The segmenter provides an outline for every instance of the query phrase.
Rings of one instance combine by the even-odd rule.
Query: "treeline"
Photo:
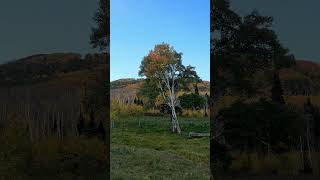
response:
[[[123,88],[128,86],[129,85],[139,84],[139,83],[143,82],[143,79],[133,79],[130,78],[126,79],[121,79],[114,81],[113,81],[109,84],[111,85],[110,88],[113,89]]]
[[[209,106],[208,104],[209,100],[209,96],[207,93],[204,95],[198,93],[200,92],[185,92],[177,97],[178,102],[175,108],[178,115],[191,116],[195,115],[199,117],[207,117],[209,113]],[[140,90],[137,96],[132,96],[128,97],[124,96],[120,97],[116,96],[113,97],[113,101],[116,101],[118,105],[135,106],[139,106],[143,108],[145,113],[143,114],[153,116],[158,115],[171,114],[171,108],[158,97],[158,100],[153,99],[149,99],[145,94],[143,95]],[[145,93],[147,92],[142,92]]]
[[[31,142],[35,142],[57,134],[60,139],[67,135],[77,135],[77,125],[80,114],[80,100],[81,92],[74,88],[65,89],[57,88],[45,88],[25,87],[23,88],[1,88],[0,92],[1,104],[0,108],[1,118],[1,127],[7,127],[11,122],[9,121],[19,121],[16,123],[21,123],[27,129],[29,136]]]

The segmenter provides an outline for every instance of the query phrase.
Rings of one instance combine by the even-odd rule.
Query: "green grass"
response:
[[[182,131],[181,135],[174,134],[170,132],[170,124],[169,117],[133,117],[116,121],[111,133],[112,140],[111,147],[111,178],[114,179],[208,179],[209,173],[209,137],[193,139],[188,139],[188,133],[192,131],[199,132],[209,132],[209,122],[208,118],[179,118],[179,120]]]
[[[319,177],[303,175],[297,175],[293,176],[261,176],[243,177],[218,177],[215,179],[220,180],[318,180],[319,178]]]

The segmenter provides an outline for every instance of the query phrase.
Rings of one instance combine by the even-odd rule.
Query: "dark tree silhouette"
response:
[[[205,112],[204,116],[207,117],[208,115],[208,111],[207,113],[208,108],[209,96],[206,92],[205,97],[206,102],[205,105],[205,109],[204,107]]]
[[[83,131],[85,124],[85,122],[82,112],[81,108],[80,110],[79,117],[77,125],[77,130],[79,135],[82,135],[82,131]]]
[[[214,141],[223,143],[223,137],[226,135],[224,123],[219,120],[213,109],[215,104],[221,99],[220,97],[225,94],[240,96],[255,96],[259,95],[261,87],[258,82],[262,80],[257,78],[257,74],[260,73],[268,74],[268,78],[272,79],[273,72],[283,67],[287,67],[294,64],[294,57],[288,53],[288,49],[284,48],[279,41],[276,33],[271,28],[273,22],[273,18],[268,16],[262,16],[256,11],[242,17],[231,9],[229,0],[211,0],[211,39],[210,43],[211,49],[210,53],[211,63],[210,101],[211,137],[210,154],[220,154],[215,152]],[[255,136],[248,136],[238,145],[243,145],[246,150],[256,141]],[[257,129],[251,124],[246,125],[241,124],[239,118],[234,123],[239,123],[239,127],[253,128],[242,131],[246,133],[250,131],[254,132]],[[274,90],[278,93],[277,98],[281,103],[281,91],[278,86]],[[243,123],[256,123],[255,118],[250,121],[245,118]],[[229,133],[237,138],[240,133],[235,133],[233,130]],[[281,104],[270,105],[266,104],[270,108],[281,106]],[[211,158],[211,171],[213,171],[215,164]],[[240,106],[233,110],[238,111],[244,108]],[[287,116],[286,112],[280,115]],[[237,144],[237,141],[232,142]],[[256,107],[249,107],[254,109]],[[216,174],[214,171],[212,175]],[[278,119],[282,119],[280,116]]]
[[[134,100],[134,104],[137,104],[137,100],[135,96]]]
[[[280,68],[283,66],[288,66],[293,59],[293,56],[288,54],[288,50],[281,45],[275,32],[271,28],[273,21],[272,17],[260,15],[256,10],[242,18],[230,9],[230,5],[229,1],[223,1],[217,0],[214,4],[213,16],[214,32],[214,37],[212,41],[212,53],[214,61],[214,77],[215,75],[214,85],[220,91],[224,91],[228,90],[234,93],[251,96],[256,94],[259,87],[255,84],[254,78],[257,72],[269,70],[276,68]]]
[[[101,61],[106,61],[106,66],[102,73],[98,75],[96,79],[96,84],[91,88],[93,89],[85,98],[84,104],[89,104],[93,103],[89,109],[95,113],[101,110],[106,112],[105,115],[108,125],[106,129],[104,134],[106,135],[105,141],[107,146],[107,151],[110,152],[110,138],[109,140],[110,134],[109,124],[110,108],[110,99],[109,88],[110,82],[109,68],[110,57],[109,52],[110,45],[109,47],[110,39],[110,0],[99,0],[99,7],[95,13],[93,19],[97,25],[92,28],[92,33],[90,37],[90,43],[93,48],[98,48],[103,54]],[[110,159],[108,155],[108,163],[107,167],[108,177],[110,174],[110,165],[109,161]],[[103,126],[100,126],[102,122],[99,123],[100,131]]]
[[[285,101],[283,95],[283,90],[282,88],[280,79],[279,74],[278,72],[275,72],[273,77],[272,94],[272,101],[276,103],[285,104]]]
[[[182,74],[179,82],[185,90],[190,90],[189,87],[190,84],[192,84],[194,89],[194,92],[197,94],[199,94],[198,83],[202,82],[201,78],[200,78],[195,70],[195,67],[189,65],[187,66],[186,66]]]
[[[195,84],[195,94],[198,94],[199,96],[199,91],[198,86],[199,85]]]
[[[96,23],[96,27],[92,28],[92,33],[90,37],[90,42],[93,48],[98,48],[101,50],[106,50],[109,45],[110,39],[109,35],[110,35],[110,9],[110,0],[100,0],[99,5],[99,7],[93,18]]]
[[[311,102],[310,98],[308,98],[306,103],[304,103],[304,107],[305,123],[305,127],[302,146],[303,154],[303,172],[307,174],[309,174],[313,172],[313,169],[311,164],[312,160],[310,153],[313,148],[313,143],[314,137],[313,139],[313,134],[314,126],[313,128],[314,122],[313,124],[314,119],[314,115],[315,109],[312,103]]]
[[[97,131],[101,138],[104,143],[106,143],[106,134],[104,126],[102,121],[101,120],[98,126]]]

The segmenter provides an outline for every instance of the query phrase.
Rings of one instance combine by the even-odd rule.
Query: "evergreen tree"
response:
[[[138,96],[137,101],[137,105],[141,105],[140,102],[140,98]]]
[[[100,135],[103,142],[106,142],[106,134],[104,126],[102,122],[101,120],[98,126],[97,130]]]
[[[276,103],[285,104],[285,101],[283,95],[283,90],[281,86],[281,82],[280,80],[279,73],[277,72],[275,72],[273,77],[272,94],[272,101]]]
[[[135,96],[134,100],[134,104],[137,104],[137,100]]]
[[[197,83],[195,85],[195,94],[199,95],[199,91]]]
[[[80,113],[79,118],[77,125],[77,129],[80,136],[81,135],[85,125],[84,118],[82,114],[82,112],[80,108],[80,112],[79,115]]]
[[[209,116],[208,115],[207,108],[208,110],[208,105],[209,97],[207,93],[205,95],[206,102],[205,105],[205,110],[204,108],[205,112],[205,117]]]
[[[147,78],[143,83],[139,91],[139,94],[144,97],[146,101],[145,104],[147,104],[152,107],[155,107],[155,103],[157,96],[158,98],[159,92],[159,88],[158,88],[156,83],[150,79]]]

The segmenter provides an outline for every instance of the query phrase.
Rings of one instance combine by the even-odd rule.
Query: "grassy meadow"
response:
[[[115,121],[111,130],[111,179],[201,179],[208,179],[209,175],[209,137],[195,138],[188,138],[188,132],[209,132],[209,118],[204,118],[180,117],[178,118],[182,131],[181,135],[170,133],[170,117],[166,116],[143,116],[137,117],[133,116],[120,119]]]

